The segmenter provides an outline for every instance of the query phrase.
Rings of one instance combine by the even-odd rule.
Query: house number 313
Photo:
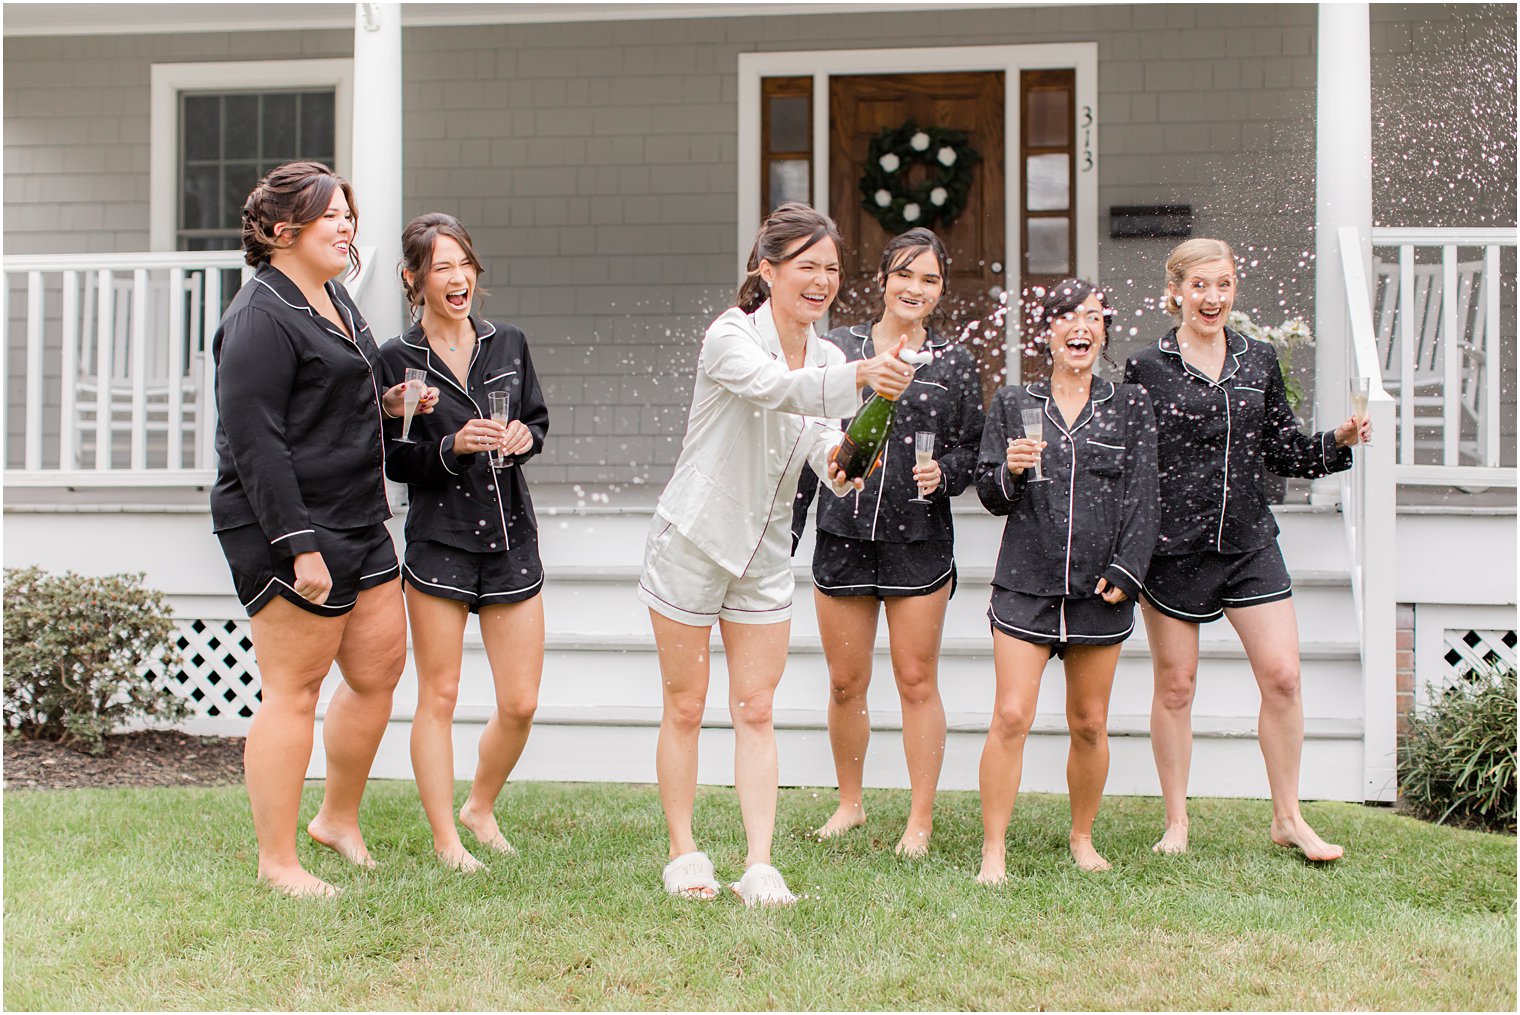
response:
[[[1094,120],[1091,107],[1084,105],[1081,109],[1081,116],[1080,123],[1083,138],[1081,156],[1081,171],[1085,173],[1093,170],[1095,163],[1092,147],[1092,129]]]

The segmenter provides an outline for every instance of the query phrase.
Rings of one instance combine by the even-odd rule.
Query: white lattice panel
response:
[[[247,719],[252,717],[260,701],[260,682],[255,660],[248,621],[225,619],[179,621],[176,641],[179,657],[178,666],[155,666],[149,671],[156,686],[169,688],[186,701],[193,715],[213,719]]]
[[[1516,631],[1510,630],[1448,629],[1444,633],[1444,645],[1443,660],[1448,670],[1449,681],[1454,682],[1467,678],[1474,670],[1483,671],[1491,669],[1513,668],[1516,664]]]

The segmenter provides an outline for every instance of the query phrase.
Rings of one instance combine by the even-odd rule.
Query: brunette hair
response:
[[[837,226],[832,219],[801,202],[786,202],[769,214],[757,235],[747,262],[745,277],[735,298],[735,305],[747,313],[753,313],[769,297],[769,288],[760,275],[761,260],[777,265],[795,258],[825,238],[833,239],[837,249],[843,251],[843,242]],[[805,240],[794,252],[786,253],[787,246],[799,239]]]
[[[1182,289],[1188,271],[1201,264],[1219,260],[1229,261],[1233,269],[1236,262],[1232,248],[1222,240],[1207,238],[1194,238],[1185,241],[1175,247],[1169,255],[1165,265],[1167,286]],[[1181,313],[1181,304],[1171,296],[1170,291],[1163,290],[1163,304],[1168,313],[1177,318]]]
[[[1102,308],[1104,332],[1101,354],[1106,362],[1114,364],[1107,352],[1110,328],[1116,312],[1109,306],[1105,292],[1094,284],[1078,278],[1068,278],[1053,284],[1046,292],[1043,298],[1033,309],[1033,315],[1042,335],[1048,335],[1053,323],[1065,315],[1075,312],[1091,296],[1096,295]]]
[[[423,306],[423,279],[431,269],[435,242],[441,236],[448,236],[459,244],[466,260],[476,271],[478,276],[484,273],[485,269],[473,246],[469,233],[454,216],[440,212],[431,212],[414,217],[405,227],[402,234],[402,259],[399,266],[399,272],[407,300],[415,312]],[[489,295],[477,286],[477,294]],[[406,277],[408,271],[412,277],[409,283]]]
[[[883,279],[895,271],[905,267],[926,251],[934,253],[942,278],[947,277],[949,260],[943,241],[931,230],[921,227],[915,227],[896,236],[884,246],[877,275]]]
[[[359,213],[351,185],[322,163],[298,160],[278,166],[263,177],[246,199],[241,212],[241,243],[248,265],[258,266],[268,262],[275,251],[286,248],[296,241],[306,226],[322,217],[331,203],[334,192],[340,189],[347,200],[357,234]],[[348,255],[352,272],[358,272],[361,263],[356,244],[350,242]],[[287,227],[278,238],[275,233],[275,224],[284,222]]]

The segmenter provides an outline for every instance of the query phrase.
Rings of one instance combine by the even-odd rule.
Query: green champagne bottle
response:
[[[897,408],[897,401],[874,392],[851,421],[836,454],[835,462],[843,470],[844,478],[850,481],[867,476],[874,469],[884,450]],[[900,356],[904,361],[917,364],[933,357],[925,350],[918,352],[904,350]]]

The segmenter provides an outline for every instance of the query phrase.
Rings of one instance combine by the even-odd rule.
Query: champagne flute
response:
[[[508,392],[492,392],[488,395],[491,419],[505,426],[510,422],[510,400]],[[492,468],[497,469],[509,467],[513,464],[499,446],[490,450],[488,457]]]
[[[405,386],[403,394],[403,422],[402,431],[398,441],[402,443],[416,443],[409,436],[409,431],[425,386],[426,370],[408,367],[405,371]]]
[[[1366,421],[1368,414],[1368,403],[1370,391],[1370,379],[1365,377],[1351,377],[1349,384],[1352,414],[1357,421],[1359,427]]]
[[[915,433],[914,441],[915,451],[915,464],[920,467],[925,467],[934,462],[933,454],[936,434],[932,432],[920,431]],[[921,487],[918,496],[910,499],[910,503],[928,504],[929,500],[922,494]]]
[[[1038,444],[1043,441],[1044,416],[1044,409],[1037,408],[1027,408],[1020,411],[1026,438],[1034,441]],[[1030,482],[1039,482],[1044,481],[1041,465],[1042,453],[1037,451],[1037,456]]]

